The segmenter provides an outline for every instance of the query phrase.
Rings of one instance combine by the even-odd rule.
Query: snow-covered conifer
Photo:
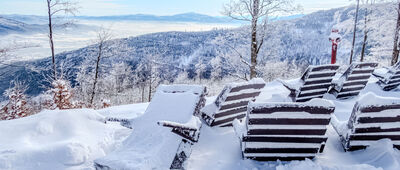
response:
[[[8,102],[1,110],[2,114],[1,119],[4,120],[8,120],[20,118],[25,117],[31,114],[32,113],[32,109],[29,105],[27,101],[27,98],[25,94],[27,87],[18,82],[15,82],[13,87],[9,89],[4,92],[4,95],[8,97],[9,101]]]
[[[63,79],[59,79],[52,82],[52,87],[50,90],[50,94],[51,94],[53,99],[51,103],[49,103],[50,107],[49,109],[57,109],[55,108],[62,109],[70,109],[74,107],[72,102],[71,101],[72,93],[72,89],[68,81]]]

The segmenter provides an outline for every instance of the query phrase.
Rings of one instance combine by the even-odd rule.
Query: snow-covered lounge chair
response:
[[[278,160],[285,161],[310,159],[314,158],[317,154],[323,152],[327,136],[326,134],[327,126],[330,122],[331,115],[335,109],[333,103],[327,100],[317,98],[307,102],[299,103],[249,103],[249,109],[245,122],[234,121],[234,125],[235,131],[241,141],[242,156],[247,159],[262,161],[274,161]]]
[[[124,141],[122,146],[118,148],[113,152],[102,158],[95,160],[95,169],[182,169],[185,161],[190,155],[191,151],[191,147],[198,139],[201,126],[201,122],[200,118],[195,116],[200,114],[200,109],[204,106],[206,89],[204,86],[192,85],[160,85],[150,103],[143,116],[131,120],[133,131],[131,135]]]
[[[397,64],[391,67],[384,68],[375,70],[373,74],[374,76],[378,78],[379,81],[377,83],[381,86],[384,91],[388,91],[392,90],[396,88],[400,85],[400,62],[397,63]]]
[[[341,99],[349,98],[355,96],[357,96],[360,92],[366,85],[375,68],[378,64],[376,63],[352,63],[345,72],[341,75],[339,79],[333,81],[332,84],[333,83],[329,91],[329,93],[333,94],[336,98]]]
[[[400,98],[379,97],[371,93],[368,93],[356,102],[348,122],[341,123],[337,121],[332,121],[332,124],[339,135],[343,146],[346,151],[351,151],[363,149],[371,145],[375,141],[386,138],[391,139],[394,145],[397,149],[400,149]]]
[[[201,116],[206,123],[210,126],[216,126],[220,127],[231,126],[234,119],[241,119],[245,117],[247,109],[248,102],[254,100],[261,93],[261,89],[264,88],[265,84],[264,80],[259,78],[248,81],[249,82],[227,84],[222,91],[218,96],[215,101],[210,104],[206,105],[201,111],[202,112]]]
[[[290,90],[290,96],[294,102],[303,102],[308,101],[314,98],[322,98],[325,93],[327,93],[329,87],[331,86],[332,80],[338,69],[340,65],[335,65],[329,64],[331,65],[309,66],[301,78],[297,81],[287,82],[279,80],[286,88]]]

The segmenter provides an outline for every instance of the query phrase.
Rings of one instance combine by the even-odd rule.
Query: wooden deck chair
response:
[[[184,163],[190,155],[191,151],[191,146],[198,141],[199,134],[202,122],[199,117],[195,116],[200,114],[200,109],[204,106],[206,89],[204,86],[190,85],[160,85],[145,112],[143,116],[131,120],[131,124],[133,131],[131,135],[124,141],[122,146],[106,156],[102,158],[95,160],[95,169],[184,169]]]
[[[400,62],[397,63],[397,64],[391,67],[386,68],[379,71],[375,70],[376,71],[372,74],[379,79],[380,80],[376,83],[381,86],[384,91],[388,91],[392,90],[396,88],[400,85]]]
[[[238,135],[241,141],[242,156],[245,158],[260,161],[274,161],[278,160],[285,161],[310,159],[314,158],[317,154],[323,152],[328,136],[326,135],[327,127],[330,122],[331,115],[335,110],[333,103],[324,99],[312,99],[311,101],[300,103],[250,103],[246,121],[239,125],[238,121],[234,122],[235,131]]]
[[[325,93],[327,93],[328,89],[331,85],[332,80],[338,69],[340,65],[322,65],[318,66],[309,66],[302,76],[299,81],[291,82],[286,82],[278,79],[285,87],[291,91],[290,96],[294,102],[305,102],[310,100],[314,98],[322,98]]]
[[[264,80],[258,78],[252,80],[248,82],[240,83],[235,83],[227,84],[222,91],[218,96],[214,102],[205,106],[202,110],[201,116],[206,123],[210,126],[219,126],[217,127],[231,126],[234,119],[241,119],[245,117],[247,109],[247,105],[249,101],[253,101],[261,93],[261,89],[265,87],[265,83]]]
[[[364,89],[371,75],[375,68],[378,64],[376,63],[352,63],[348,68],[341,76],[339,79],[333,81],[333,83],[329,91],[332,94],[337,98],[340,99],[351,98],[349,97],[357,96],[360,92],[360,91]]]
[[[391,139],[394,145],[397,149],[400,149],[400,98],[387,98],[379,97],[371,93],[368,93],[356,102],[348,122],[340,124],[333,123],[335,129],[338,133],[345,151],[352,151],[362,149],[364,149],[369,146],[375,141],[386,138]]]

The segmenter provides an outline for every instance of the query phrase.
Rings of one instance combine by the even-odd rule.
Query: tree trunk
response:
[[[364,36],[362,49],[361,54],[360,62],[363,62],[364,60],[366,46],[367,42],[368,34],[367,26],[368,18],[368,8],[367,6],[365,10],[364,27]]]
[[[141,86],[141,102],[143,103],[144,102],[144,98],[145,86],[143,83]]]
[[[258,47],[257,36],[257,26],[259,11],[259,0],[254,0],[253,3],[252,23],[251,28],[252,26],[251,35],[251,56],[250,75],[250,79],[252,79],[256,77],[257,75],[256,71],[257,61],[257,51]]]
[[[51,52],[52,58],[53,72],[54,80],[56,80],[57,79],[56,74],[56,69],[55,56],[54,47],[53,36],[52,23],[52,19],[51,4],[51,0],[47,0],[48,10],[48,18],[49,34],[49,40]]]
[[[399,54],[398,43],[400,27],[400,2],[398,3],[398,7],[397,14],[398,12],[397,21],[396,28],[394,38],[393,52],[392,56],[391,65],[393,65],[397,63]]]
[[[95,94],[96,85],[98,80],[99,66],[100,61],[102,53],[102,48],[103,44],[104,43],[100,42],[99,47],[98,57],[97,58],[95,72],[94,82],[93,84],[92,93],[90,101],[91,106],[93,107],[93,102]]]
[[[152,82],[150,77],[149,84],[149,89],[148,98],[148,102],[152,101],[151,100],[152,86]]]
[[[351,51],[350,58],[350,64],[352,63],[354,50],[355,43],[355,39],[357,26],[358,15],[359,5],[359,0],[357,0],[357,3],[355,17],[354,27],[353,34],[353,38]]]

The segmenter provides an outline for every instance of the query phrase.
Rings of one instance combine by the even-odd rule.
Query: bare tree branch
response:
[[[266,27],[268,23],[268,17],[274,15],[278,15],[281,13],[287,13],[292,12],[298,9],[292,5],[294,1],[290,0],[231,0],[230,3],[225,4],[223,14],[231,18],[236,20],[247,21],[251,23],[251,30],[250,59],[250,63],[246,63],[250,69],[250,79],[257,77],[257,72],[256,67],[258,62],[257,60],[258,54],[264,42],[266,34]],[[263,21],[262,26],[260,30],[258,25],[260,21]],[[243,56],[239,55],[242,61],[245,61]]]
[[[93,103],[96,92],[96,85],[98,82],[99,72],[99,68],[101,60],[101,59],[103,56],[104,50],[106,47],[106,41],[112,40],[111,39],[112,37],[110,31],[105,29],[101,29],[98,33],[97,38],[97,48],[98,48],[96,61],[95,72],[95,76],[94,78],[92,92],[90,100],[90,105],[93,106]]]
[[[54,78],[57,78],[57,71],[56,67],[55,54],[53,37],[54,28],[56,24],[55,24],[53,20],[55,15],[59,13],[64,13],[64,15],[75,15],[78,10],[77,3],[69,1],[70,0],[47,0],[47,4],[48,22],[49,31],[48,35],[49,39],[49,43],[51,52],[53,69],[53,74]],[[63,23],[65,24],[59,24],[62,26],[66,26],[71,24],[67,24]]]

